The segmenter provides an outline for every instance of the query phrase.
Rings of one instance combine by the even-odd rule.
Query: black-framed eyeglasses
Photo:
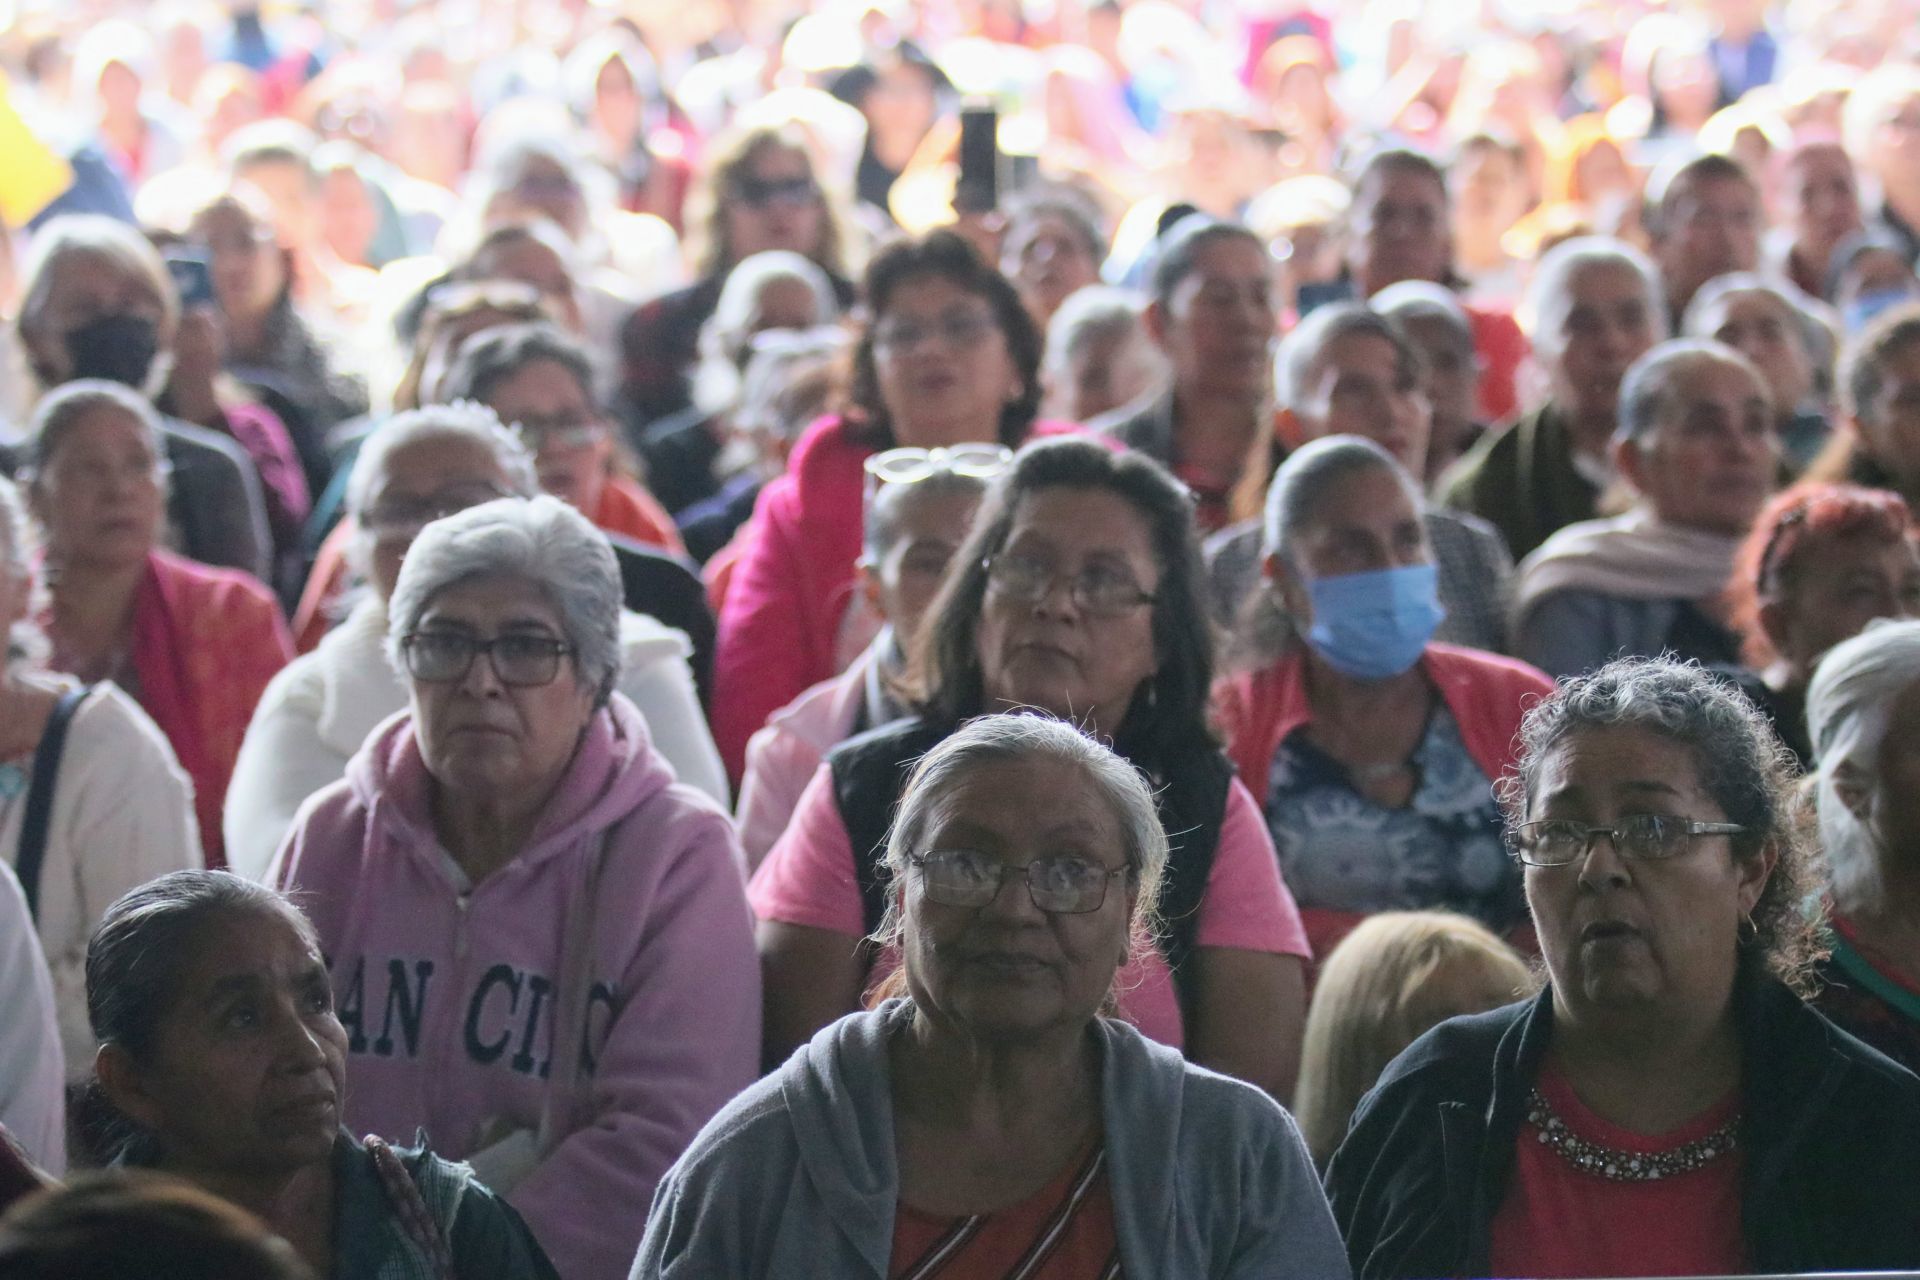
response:
[[[1694,837],[1713,835],[1740,835],[1748,828],[1734,823],[1700,821],[1675,815],[1637,814],[1623,816],[1612,826],[1594,825],[1566,819],[1549,819],[1521,824],[1507,832],[1507,847],[1524,864],[1547,867],[1560,866],[1584,859],[1599,836],[1607,836],[1619,855],[1644,862],[1674,858],[1688,850]]]
[[[1144,590],[1130,574],[1120,570],[1095,564],[1068,578],[1069,597],[1077,608],[1088,614],[1113,616],[1159,601],[1157,594]],[[1045,599],[1064,575],[1052,565],[1025,556],[1003,553],[984,559],[988,591],[1005,599],[1024,604],[1036,604]]]
[[[909,864],[919,872],[926,897],[937,904],[961,908],[981,908],[994,901],[1008,877],[1023,876],[1033,906],[1051,914],[1084,914],[1099,910],[1106,900],[1107,886],[1115,879],[1131,874],[1132,867],[1109,868],[1085,858],[1068,855],[1041,858],[1024,865],[1007,863],[982,852],[954,848],[909,856]]]
[[[461,632],[439,631],[416,631],[404,637],[401,643],[409,675],[426,683],[452,683],[466,678],[476,657],[485,652],[500,683],[513,687],[534,687],[548,685],[559,676],[562,659],[576,652],[573,646],[548,636],[510,633],[486,640]]]

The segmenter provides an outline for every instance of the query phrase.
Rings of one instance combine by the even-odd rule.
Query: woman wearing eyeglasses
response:
[[[619,671],[620,577],[606,538],[566,504],[547,497],[493,501],[431,523],[409,549],[388,605],[388,652],[407,674],[411,710],[381,725],[349,766],[347,778],[308,802],[279,860],[276,883],[301,892],[331,966],[339,1016],[347,1030],[348,1124],[356,1132],[427,1135],[437,1153],[467,1161],[516,1207],[568,1280],[615,1280],[626,1275],[655,1183],[704,1121],[754,1077],[759,1047],[759,985],[732,826],[716,804],[676,782],[632,704],[613,689]]]
[[[1440,1024],[1394,1061],[1361,1106],[1328,1171],[1328,1189],[1358,1277],[1727,1275],[1904,1269],[1920,1258],[1920,1224],[1911,1189],[1920,1181],[1920,1079],[1837,1029],[1802,1001],[1814,924],[1804,916],[1805,872],[1786,759],[1763,718],[1744,698],[1698,667],[1665,660],[1621,660],[1565,684],[1526,715],[1516,776],[1505,797],[1549,982],[1536,1000]]]
[[[843,670],[874,636],[879,622],[856,599],[855,566],[860,554],[863,463],[873,453],[904,446],[927,448],[986,442],[1016,447],[1035,431],[1041,339],[1015,289],[959,236],[943,231],[894,244],[874,258],[864,288],[871,319],[856,348],[848,408],[809,427],[790,453],[787,473],[763,488],[721,607],[712,710],[716,742],[731,776],[740,777],[747,740],[770,715],[810,686]]]
[[[1106,740],[1154,782],[1172,852],[1162,910],[1167,926],[1157,945],[1128,966],[1118,985],[1119,1012],[1155,1040],[1184,1049],[1188,1058],[1287,1097],[1293,1087],[1304,1008],[1302,968],[1306,942],[1255,804],[1210,732],[1205,717],[1212,651],[1189,494],[1162,467],[1139,454],[1117,454],[1092,439],[1067,439],[1028,445],[991,488],[926,620],[917,647],[914,717],[854,738],[832,751],[803,794],[791,823],[750,885],[767,988],[767,1053],[773,1064],[827,1023],[854,1010],[894,966],[895,958],[864,946],[889,904],[874,852],[882,843],[910,763],[974,716],[1013,709],[1052,715]]]
[[[1123,963],[1150,951],[1173,867],[1154,793],[1135,767],[1070,726],[1044,716],[984,715],[959,728],[913,767],[878,870],[889,909],[882,935],[902,959],[900,998],[834,1023],[715,1118],[660,1186],[633,1278],[1042,1276],[1073,1280],[1127,1276],[1344,1280],[1346,1261],[1297,1128],[1277,1104],[1253,1088],[1198,1069],[1108,1014],[1127,995]]]

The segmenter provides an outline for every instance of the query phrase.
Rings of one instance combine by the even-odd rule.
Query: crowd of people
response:
[[[0,1280],[192,1274],[289,1280],[619,1280],[623,1277],[1605,1277],[1920,1270],[1920,0],[1651,0],[1421,8],[1393,0],[835,0],[660,6],[409,0],[0,1],[0,993]]]

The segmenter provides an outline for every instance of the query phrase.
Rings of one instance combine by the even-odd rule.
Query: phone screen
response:
[[[954,201],[956,212],[983,213],[998,207],[1000,191],[1000,154],[998,144],[998,109],[992,105],[968,107],[962,110],[958,182]]]
[[[176,251],[167,255],[166,264],[184,309],[213,303],[213,293],[210,266],[204,255]]]

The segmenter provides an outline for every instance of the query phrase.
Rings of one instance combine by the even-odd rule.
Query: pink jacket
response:
[[[591,722],[576,758],[524,852],[470,889],[432,831],[426,770],[407,713],[383,724],[348,766],[347,777],[307,802],[276,862],[275,881],[300,893],[332,966],[340,1016],[349,1033],[347,1121],[352,1130],[410,1141],[422,1126],[437,1153],[460,1160],[512,1133],[538,1159],[507,1194],[568,1280],[619,1280],[628,1274],[657,1181],[707,1120],[757,1074],[760,1040],[760,980],[737,843],[726,816],[707,797],[673,781],[631,703],[618,694]]]

